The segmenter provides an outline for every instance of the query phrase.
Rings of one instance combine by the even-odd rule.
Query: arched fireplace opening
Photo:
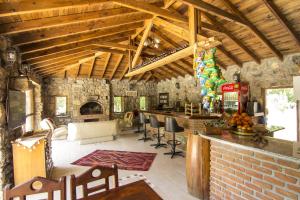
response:
[[[92,115],[101,114],[103,113],[102,106],[97,102],[91,101],[93,102],[88,102],[81,106],[80,109],[80,114],[83,115]]]

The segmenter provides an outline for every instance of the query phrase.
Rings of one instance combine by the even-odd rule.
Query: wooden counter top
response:
[[[207,120],[212,119],[219,119],[220,117],[216,115],[211,115],[209,116],[205,115],[201,115],[189,116],[184,114],[186,113],[182,112],[173,112],[172,110],[172,112],[156,110],[152,110],[154,111],[146,111],[143,113],[156,114],[168,116],[178,117],[182,118],[195,120],[198,119],[204,119],[202,120],[209,119]]]
[[[275,156],[277,157],[295,161],[300,162],[300,158],[295,157],[293,154],[293,144],[295,144],[291,141],[284,140],[266,136],[264,138],[268,141],[267,144],[260,144],[253,141],[253,137],[249,136],[241,136],[231,133],[228,131],[223,131],[223,135],[207,135],[199,133],[200,136],[207,139],[231,145],[245,149],[249,150],[258,151],[268,154],[271,156]]]

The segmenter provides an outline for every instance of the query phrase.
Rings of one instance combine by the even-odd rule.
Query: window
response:
[[[267,126],[275,129],[279,129],[279,131],[274,132],[274,137],[277,138],[294,141],[297,141],[297,112],[296,99],[294,95],[294,91],[293,88],[276,88],[274,89],[266,89],[266,108]]]
[[[114,96],[113,102],[114,106],[114,112],[117,113],[124,112],[124,98],[120,96]]]
[[[142,96],[139,98],[140,110],[146,111],[147,109],[148,101],[147,103],[148,99],[146,96]]]
[[[67,113],[67,97],[55,97],[56,113],[56,115],[66,115]]]

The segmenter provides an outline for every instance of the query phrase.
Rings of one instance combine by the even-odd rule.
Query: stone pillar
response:
[[[25,128],[26,132],[33,131],[34,129],[34,98],[33,89],[29,89],[31,90],[26,90],[25,95],[26,93],[26,126]]]

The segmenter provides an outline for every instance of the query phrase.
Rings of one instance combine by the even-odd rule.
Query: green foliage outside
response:
[[[67,98],[65,97],[56,97],[56,115],[66,115],[67,111]]]
[[[146,104],[147,102],[146,103],[147,99],[145,96],[141,96],[139,100],[140,108],[140,110],[145,110],[143,111],[147,110]]]
[[[120,96],[115,96],[114,99],[114,112],[123,112],[123,104],[122,97]]]

